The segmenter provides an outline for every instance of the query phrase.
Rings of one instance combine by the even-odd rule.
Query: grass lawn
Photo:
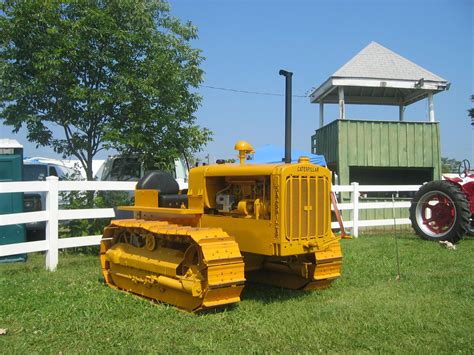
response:
[[[103,353],[110,352],[163,352],[186,353],[193,352],[241,353],[262,352],[303,353],[331,352],[474,353],[474,238],[464,239],[455,251],[443,249],[436,243],[426,242],[408,234],[399,236],[401,279],[396,281],[395,236],[386,235],[365,237],[352,240],[343,240],[343,276],[327,290],[308,292],[291,291],[251,284],[247,285],[240,304],[221,311],[197,315],[188,314],[166,305],[153,303],[135,296],[108,288],[99,281],[99,265],[97,256],[61,254],[59,269],[53,273],[44,271],[44,256],[32,254],[27,263],[0,265],[0,327],[8,330],[7,334],[0,337],[0,353],[58,352],[71,353],[86,351]]]

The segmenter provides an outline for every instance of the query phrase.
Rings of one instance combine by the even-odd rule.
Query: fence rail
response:
[[[58,222],[64,220],[110,218],[115,217],[114,210],[110,208],[90,209],[77,209],[59,210],[59,192],[68,191],[134,191],[136,182],[59,181],[57,177],[51,176],[44,181],[32,182],[0,182],[0,193],[37,192],[46,192],[46,204],[45,211],[19,213],[0,215],[0,227],[10,225],[42,221],[46,221],[46,240],[39,241],[0,245],[0,257],[19,254],[46,251],[46,268],[51,271],[55,270],[58,263],[59,249],[88,246],[99,245],[101,237],[100,235],[69,238],[59,238],[58,231]],[[364,202],[360,200],[360,194],[367,192],[394,192],[417,191],[420,185],[401,185],[397,186],[377,185],[360,185],[356,182],[350,185],[337,185],[332,187],[335,193],[343,192],[350,193],[350,202],[338,204],[339,210],[352,210],[350,220],[344,222],[345,228],[350,228],[353,236],[358,238],[359,232],[359,227],[384,226],[402,225],[411,223],[408,218],[400,218],[369,220],[359,220],[359,211],[369,209],[396,209],[407,208],[411,205],[408,201],[375,202]],[[332,228],[339,228],[338,222],[332,222]]]

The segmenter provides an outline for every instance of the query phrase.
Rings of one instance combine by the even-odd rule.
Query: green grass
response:
[[[342,278],[338,280],[327,290],[308,292],[291,291],[251,284],[247,285],[240,304],[221,311],[198,315],[188,314],[163,304],[156,304],[129,294],[110,289],[100,282],[98,258],[88,255],[61,255],[59,268],[55,273],[44,272],[44,256],[32,255],[26,264],[0,265],[0,328],[8,328],[8,334],[0,337],[0,353],[58,352],[71,353],[86,351],[103,353],[110,352],[162,352],[187,353],[191,352],[246,353],[260,352],[303,353],[329,352],[474,353],[474,242],[472,238],[463,240],[455,251],[444,250],[438,244],[422,241],[410,235],[401,236],[399,240],[401,279],[396,281],[395,237],[384,235],[342,241],[344,257]]]

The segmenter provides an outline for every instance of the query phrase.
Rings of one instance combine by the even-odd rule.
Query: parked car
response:
[[[59,160],[39,157],[32,158],[25,158],[23,161],[23,181],[44,181],[49,176],[57,176],[59,180],[72,179],[80,179],[81,175],[77,170],[67,166]],[[24,205],[24,212],[28,212],[41,211],[45,209],[46,197],[46,192],[32,192],[30,193],[25,193],[23,201]],[[43,221],[39,222],[34,222],[25,224],[28,240],[33,240],[44,239],[44,234],[46,222]]]

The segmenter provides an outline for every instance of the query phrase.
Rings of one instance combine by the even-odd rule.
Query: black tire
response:
[[[415,195],[410,206],[410,217],[411,223],[417,235],[426,240],[439,241],[449,241],[456,244],[463,236],[469,228],[471,212],[469,204],[465,194],[457,185],[448,181],[433,181],[423,185]],[[431,210],[430,215],[427,219],[427,210]]]

